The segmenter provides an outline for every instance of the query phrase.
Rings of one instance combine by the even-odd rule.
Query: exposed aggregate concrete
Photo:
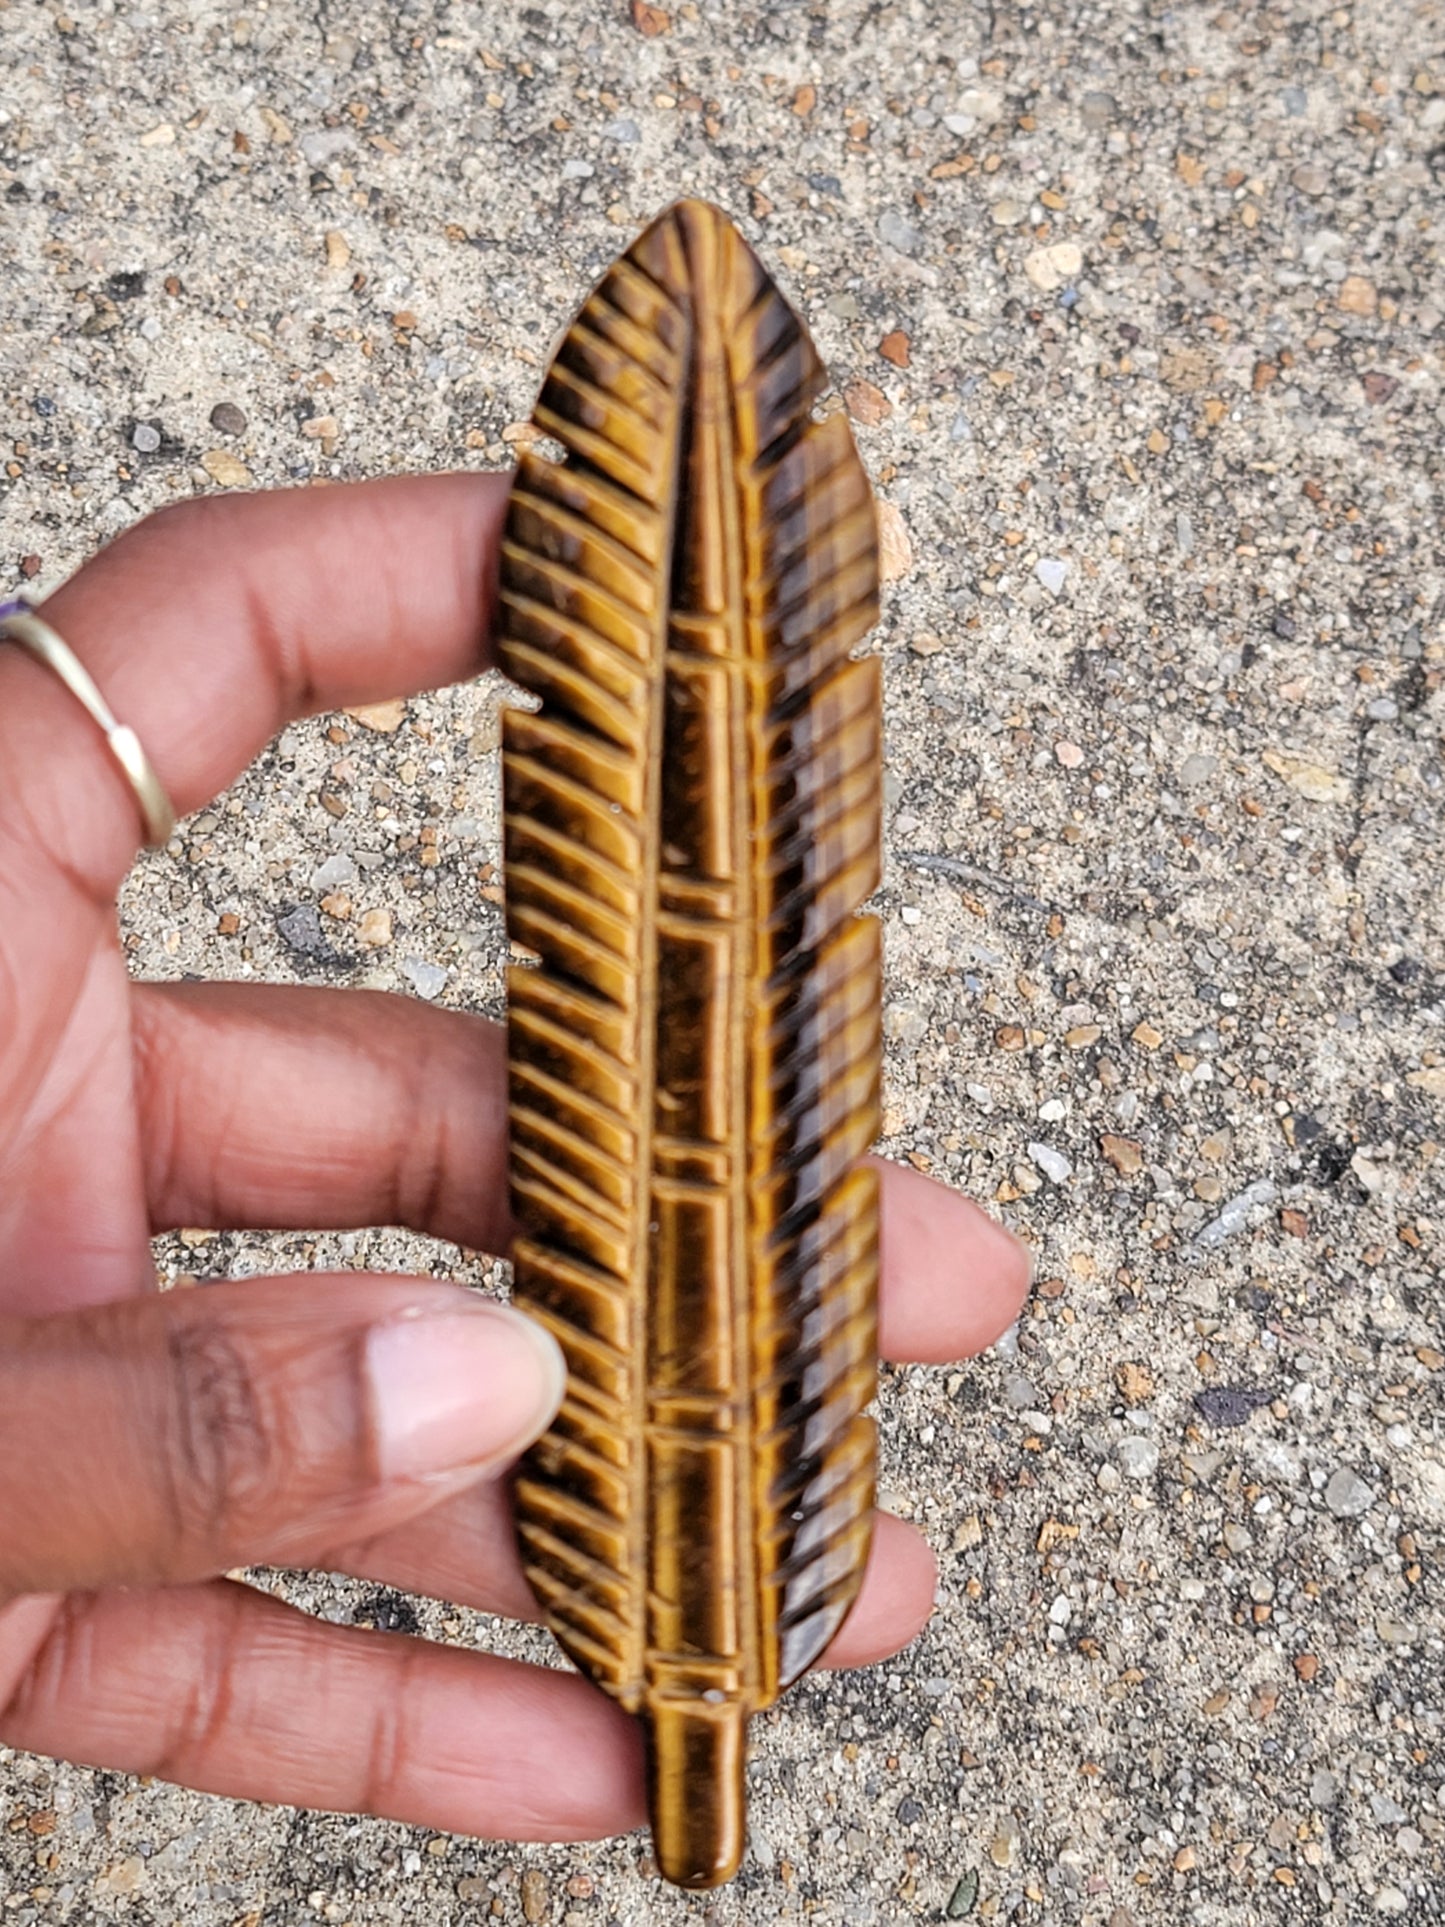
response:
[[[482,5],[0,4],[0,577],[44,589],[140,514],[191,492],[508,462],[555,329],[642,220],[685,191],[729,206],[793,293],[832,369],[885,506],[887,756],[887,1150],[982,1197],[1036,1246],[1039,1286],[1015,1337],[977,1365],[887,1371],[880,1396],[885,1487],[942,1555],[940,1609],[924,1638],[888,1667],[808,1681],[759,1727],[752,1854],[736,1886],[707,1899],[662,1890],[641,1842],[526,1849],[227,1802],[0,1752],[0,1922],[262,1922],[871,1923],[968,1917],[1110,1924],[1445,1918],[1445,1459],[1441,1151],[1445,1122],[1441,468],[1445,298],[1445,18],[1424,0],[1261,6],[876,4]],[[488,683],[292,728],[128,884],[121,926],[137,972],[366,983],[499,1013],[505,945],[497,896],[496,687]],[[401,1265],[497,1283],[500,1272],[396,1232],[266,1238],[225,1231],[165,1241],[161,1269],[225,1277],[295,1265]],[[316,1576],[284,1584],[315,1611],[545,1656],[545,1637]]]

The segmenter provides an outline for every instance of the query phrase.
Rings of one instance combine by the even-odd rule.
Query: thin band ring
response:
[[[35,614],[31,605],[22,598],[0,603],[0,639],[15,642],[56,675],[97,724],[134,793],[139,806],[146,842],[154,848],[167,844],[174,830],[177,815],[164,787],[134,730],[117,720],[86,668],[57,632]]]

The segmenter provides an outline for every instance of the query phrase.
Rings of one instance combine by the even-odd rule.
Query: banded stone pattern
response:
[[[742,1851],[745,1723],[820,1655],[853,1602],[867,1552],[874,1458],[876,1179],[859,1161],[878,1129],[878,925],[856,914],[879,877],[879,666],[852,653],[877,617],[874,501],[842,413],[814,412],[825,377],[806,331],[735,228],[716,208],[685,201],[659,218],[601,279],[558,348],[533,417],[566,459],[522,458],[502,549],[502,666],[541,706],[507,713],[503,737],[509,934],[535,958],[510,973],[510,1090],[517,1299],[555,1332],[569,1360],[569,1392],[555,1425],[523,1463],[516,1500],[526,1570],[567,1653],[647,1727],[654,1836],[663,1873],[686,1886],[730,1878]]]

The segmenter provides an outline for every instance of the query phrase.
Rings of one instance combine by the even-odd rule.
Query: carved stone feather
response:
[[[533,417],[566,458],[521,457],[502,547],[502,665],[541,705],[504,718],[507,928],[539,961],[513,967],[508,990],[516,1298],[562,1342],[570,1380],[560,1417],[523,1463],[515,1492],[525,1567],[563,1647],[580,1668],[645,1724],[656,1858],[669,1881],[703,1887],[731,1878],[743,1849],[746,1722],[821,1655],[853,1603],[869,1544],[874,1468],[876,1178],[860,1161],[878,1128],[879,927],[856,913],[879,877],[879,664],[850,654],[877,618],[875,506],[843,412],[814,414],[826,377],[807,333],[740,234],[716,208],[689,200],[663,214],[602,277],[558,347]]]

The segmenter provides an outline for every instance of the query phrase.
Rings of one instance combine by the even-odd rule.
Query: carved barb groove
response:
[[[539,960],[510,972],[509,1043],[516,1298],[556,1334],[569,1359],[569,1391],[556,1423],[521,1466],[516,1502],[526,1571],[568,1656],[645,1725],[656,1857],[669,1881],[705,1887],[732,1877],[744,1844],[746,1722],[819,1657],[852,1605],[867,1552],[874,1469],[876,1179],[859,1161],[878,1129],[879,927],[856,913],[879,878],[879,664],[851,653],[876,620],[878,580],[874,502],[843,413],[813,414],[826,377],[808,335],[739,233],[716,208],[686,201],[661,216],[605,274],[558,347],[533,418],[566,459],[521,458],[502,548],[502,665],[541,705],[504,718],[505,846],[509,934]]]

